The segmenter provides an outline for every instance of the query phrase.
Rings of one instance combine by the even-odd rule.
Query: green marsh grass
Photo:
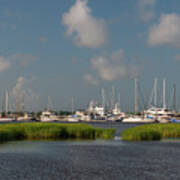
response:
[[[85,124],[73,124],[43,123],[16,123],[14,124],[1,124],[0,127],[0,142],[12,141],[17,140],[54,140],[75,139],[87,139],[91,140],[96,139],[109,139],[113,138],[115,133],[115,129],[111,129],[95,128],[89,125]]]
[[[149,125],[145,125],[134,127],[135,128],[130,128],[126,130],[122,133],[122,138],[123,140],[132,141],[144,141],[159,140],[167,138],[180,138],[180,124],[147,124]]]

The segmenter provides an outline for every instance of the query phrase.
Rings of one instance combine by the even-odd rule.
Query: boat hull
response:
[[[152,119],[135,118],[131,117],[133,118],[126,118],[121,121],[124,123],[153,123],[156,121]]]

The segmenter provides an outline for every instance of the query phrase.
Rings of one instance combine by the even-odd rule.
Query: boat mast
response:
[[[157,107],[157,85],[158,79],[156,77],[154,80],[154,106]]]
[[[72,115],[74,112],[74,97],[72,97]]]
[[[48,111],[51,111],[52,109],[52,104],[50,96],[48,96]]]
[[[115,90],[114,86],[112,86],[111,99],[111,109],[115,108],[114,107],[114,102]]]
[[[135,95],[135,100],[134,98],[135,106],[135,112],[137,115],[139,107],[138,106],[138,79],[136,78],[134,79],[135,85],[135,93],[134,91]]]
[[[166,79],[163,79],[163,108],[166,108]]]
[[[176,84],[174,84],[173,87],[173,110],[176,111]]]
[[[18,117],[19,113],[19,93],[17,93],[16,98],[16,119]]]
[[[5,98],[5,113],[7,114],[9,110],[8,109],[8,105],[9,107],[8,102],[9,100],[8,91],[6,91]]]
[[[22,113],[24,114],[25,109],[24,98],[24,92],[22,95]]]
[[[102,107],[105,108],[105,92],[103,87],[101,91],[102,95]]]
[[[118,97],[118,101],[119,109],[121,107],[120,100],[120,93],[119,91]]]

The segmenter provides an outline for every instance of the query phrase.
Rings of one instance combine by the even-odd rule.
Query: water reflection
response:
[[[0,179],[19,180],[44,180],[48,179],[77,180],[120,180],[118,179],[127,180],[137,179],[140,180],[167,180],[171,179],[175,180],[179,180],[180,176],[179,165],[180,167],[180,141],[165,140],[158,142],[123,142],[119,136],[124,129],[132,125],[124,125],[113,123],[115,124],[96,124],[96,126],[109,127],[109,126],[117,128],[117,135],[114,140],[78,141],[20,141],[8,143],[0,145],[0,166],[1,174]]]

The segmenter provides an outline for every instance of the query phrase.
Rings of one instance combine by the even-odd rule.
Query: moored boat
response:
[[[59,117],[52,112],[48,110],[46,110],[42,112],[40,117],[40,121],[44,122],[48,122],[57,121],[59,120]]]
[[[142,118],[144,117],[136,116],[132,116],[125,118],[121,121],[124,123],[153,123],[156,121],[154,119]]]

